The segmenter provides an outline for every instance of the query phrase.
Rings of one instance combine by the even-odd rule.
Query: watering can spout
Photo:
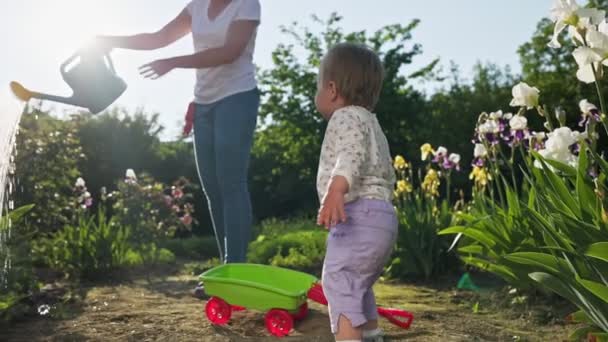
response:
[[[29,90],[17,82],[11,82],[10,87],[15,96],[21,100],[26,102],[33,98],[52,101],[80,107],[87,108],[91,113],[96,114],[104,110],[123,94],[127,87],[126,83],[117,75],[109,55],[98,55],[80,52],[74,55],[61,65],[60,70],[64,80],[73,89],[73,95],[69,97],[60,96],[36,92]]]
[[[27,102],[33,97],[34,97],[34,93],[26,88],[22,85],[15,81],[10,82],[10,87],[13,93],[16,97],[22,101]]]
[[[71,105],[80,106],[73,98],[69,97],[59,96],[41,93],[35,92],[28,89],[16,81],[12,81],[10,84],[10,88],[15,96],[22,101],[27,102],[33,98],[50,101],[63,103]]]

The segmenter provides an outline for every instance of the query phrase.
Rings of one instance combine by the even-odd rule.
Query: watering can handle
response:
[[[104,56],[109,66],[112,73],[116,74],[116,72],[111,58],[109,53],[106,53]]]
[[[67,72],[67,68],[79,55],[79,53],[74,53],[73,55],[69,57],[66,61],[61,64],[60,70],[63,77],[65,80],[65,76]]]
[[[60,70],[62,75],[64,79],[67,72],[67,67],[77,58],[82,55],[80,52],[76,52],[71,56],[64,62],[61,65]],[[115,74],[116,72],[111,58],[109,53],[105,53],[104,57],[111,71]]]

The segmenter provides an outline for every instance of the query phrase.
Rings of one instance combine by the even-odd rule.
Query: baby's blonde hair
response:
[[[321,63],[319,81],[325,84],[330,81],[335,82],[339,95],[343,97],[347,105],[355,105],[367,108],[369,110],[374,110],[380,96],[384,75],[384,71],[382,63],[377,54],[369,48],[364,45],[351,43],[341,43],[332,47],[324,57]]]

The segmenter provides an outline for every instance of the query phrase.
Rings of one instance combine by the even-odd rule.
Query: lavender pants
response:
[[[348,221],[338,225],[331,229],[327,242],[327,250],[324,262],[322,278],[323,289],[329,304],[329,313],[332,332],[337,335],[338,329],[338,322],[340,315],[344,316],[349,319],[354,327],[360,326],[371,320],[377,319],[377,308],[372,287],[382,273],[383,269],[389,258],[396,240],[398,223],[393,205],[387,201],[364,199],[360,199],[354,202],[346,204],[345,209]]]

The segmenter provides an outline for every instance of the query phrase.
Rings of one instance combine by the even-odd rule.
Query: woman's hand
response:
[[[174,69],[176,68],[175,64],[172,59],[160,59],[144,65],[139,68],[140,74],[147,78],[155,80],[163,76]]]

